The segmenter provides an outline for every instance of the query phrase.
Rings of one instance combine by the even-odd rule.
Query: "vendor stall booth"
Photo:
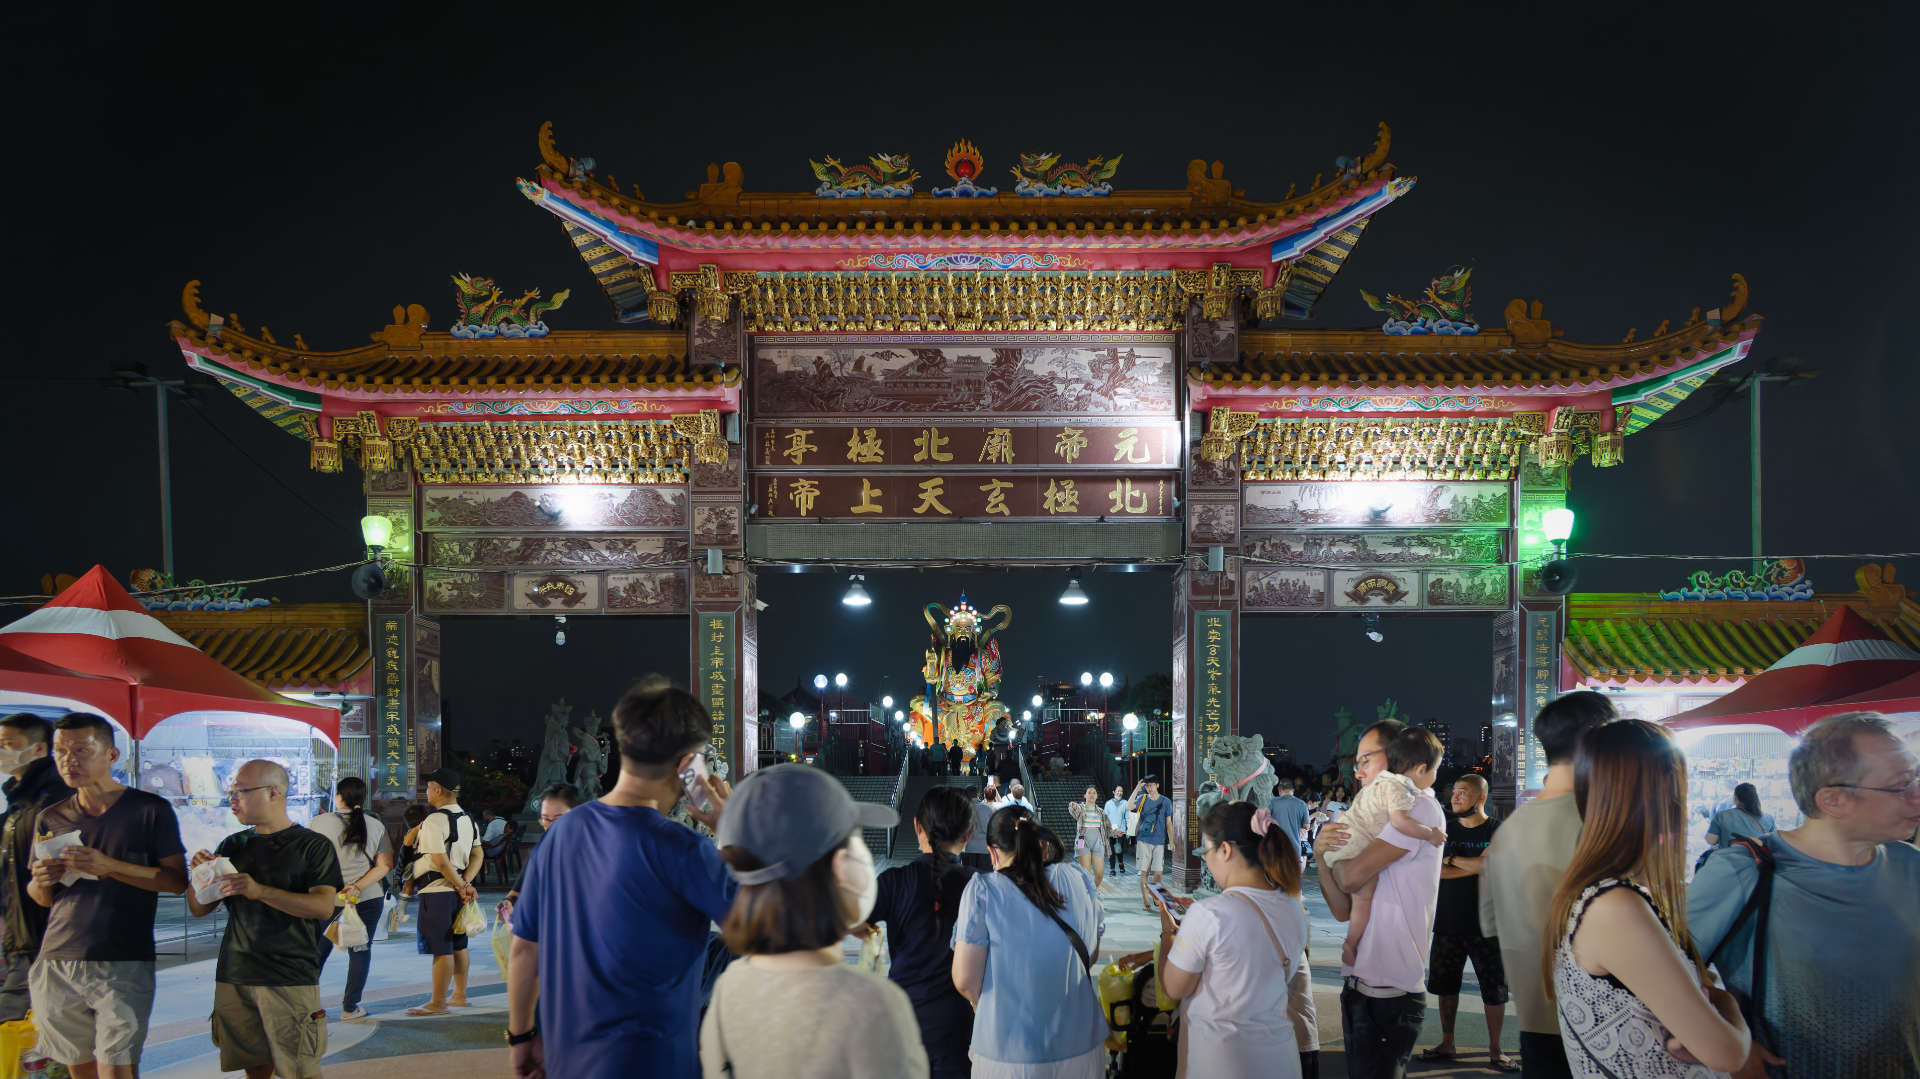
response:
[[[1733,786],[1746,781],[1756,786],[1762,807],[1782,830],[1797,827],[1803,820],[1788,783],[1788,758],[1801,732],[1824,716],[1856,711],[1887,713],[1898,734],[1911,741],[1920,731],[1920,715],[1903,716],[1896,710],[1904,696],[1907,705],[1920,705],[1911,686],[1902,692],[1895,685],[1920,680],[1920,653],[1896,642],[1849,607],[1841,607],[1806,641],[1739,688],[1707,704],[1669,717],[1664,723],[1677,734],[1688,756],[1689,864],[1705,849],[1705,826],[1717,810],[1731,804]]]
[[[209,849],[240,826],[227,808],[225,792],[235,768],[256,756],[279,762],[290,774],[289,813],[300,824],[326,808],[335,770],[341,717],[338,709],[297,702],[274,693],[224,667],[155,618],[98,565],[38,610],[0,630],[0,708],[55,716],[71,710],[104,714],[118,729],[124,782],[165,796],[174,804],[188,849]]]

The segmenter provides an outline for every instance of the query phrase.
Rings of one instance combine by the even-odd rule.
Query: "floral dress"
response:
[[[1601,892],[1618,887],[1631,887],[1654,907],[1650,891],[1638,884],[1609,877],[1587,887],[1574,905],[1554,959],[1554,983],[1560,1028],[1571,1073],[1578,1079],[1727,1079],[1726,1074],[1699,1064],[1682,1062],[1665,1048],[1668,1032],[1644,1003],[1611,975],[1595,976],[1582,969],[1573,956],[1572,938],[1589,903]],[[1667,924],[1655,908],[1664,929]]]

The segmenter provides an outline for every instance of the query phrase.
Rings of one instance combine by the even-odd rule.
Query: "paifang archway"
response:
[[[1386,321],[1359,331],[1300,328],[1378,213],[1413,189],[1388,160],[1389,131],[1298,195],[1257,202],[1197,159],[1180,190],[1115,190],[1118,158],[1073,164],[1021,154],[1010,185],[989,186],[981,152],[963,141],[946,154],[947,187],[922,178],[904,154],[814,165],[810,192],[749,193],[738,164],[715,165],[686,201],[651,202],[558,150],[547,124],[526,198],[558,220],[626,329],[548,330],[556,301],[462,278],[455,320],[441,330],[421,305],[401,306],[369,346],[327,353],[207,313],[194,283],[170,332],[189,362],[309,445],[316,470],[362,469],[369,510],[396,522],[396,558],[416,566],[371,605],[382,699],[374,717],[374,773],[392,791],[438,763],[438,704],[429,676],[442,614],[655,614],[690,618],[688,679],[714,712],[714,736],[738,772],[755,767],[756,568],[785,563],[883,564],[1163,562],[1174,566],[1174,798],[1190,808],[1211,739],[1238,731],[1241,619],[1313,611],[1494,611],[1492,712],[1513,735],[1495,787],[1505,803],[1536,782],[1542,765],[1525,724],[1559,679],[1562,602],[1532,579],[1546,548],[1539,515],[1564,502],[1575,460],[1617,464],[1627,435],[1658,419],[1720,367],[1744,357],[1760,327],[1737,274],[1730,302],[1612,346],[1568,343],[1535,302],[1510,301],[1502,328],[1478,325],[1467,271],[1445,273],[1414,299],[1366,297]],[[1177,871],[1196,880],[1186,818],[1171,839]]]

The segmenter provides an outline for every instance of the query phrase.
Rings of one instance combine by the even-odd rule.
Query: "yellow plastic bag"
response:
[[[500,919],[496,923],[491,934],[491,947],[501,975],[504,980],[508,974],[512,935],[509,923],[506,919]]]
[[[22,1074],[21,1062],[23,1055],[32,1050],[37,1041],[37,1033],[30,1014],[25,1019],[0,1023],[0,1079],[18,1079]]]

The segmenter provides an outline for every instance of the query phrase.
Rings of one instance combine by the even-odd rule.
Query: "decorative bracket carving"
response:
[[[1201,441],[1201,456],[1204,461],[1222,462],[1231,458],[1240,440],[1253,430],[1258,419],[1258,413],[1254,411],[1238,412],[1226,406],[1214,406],[1209,415],[1208,428]]]
[[[1180,269],[1175,271],[1175,279],[1182,291],[1200,300],[1202,317],[1208,319],[1224,319],[1229,317],[1234,297],[1241,292],[1259,290],[1263,282],[1263,270],[1256,268],[1237,268],[1226,262],[1216,262],[1207,270]]]
[[[700,264],[698,271],[675,271],[669,274],[669,288],[674,295],[684,290],[693,292],[697,316],[715,322],[726,322],[731,316],[731,302],[733,297],[744,295],[749,291],[758,275],[751,271],[736,271],[723,274],[715,264]],[[655,301],[650,294],[649,311],[652,318]]]
[[[672,417],[672,423],[677,433],[692,443],[695,459],[702,463],[715,464],[724,463],[727,458],[727,445],[723,436],[719,409],[704,409],[696,414],[680,414]]]

